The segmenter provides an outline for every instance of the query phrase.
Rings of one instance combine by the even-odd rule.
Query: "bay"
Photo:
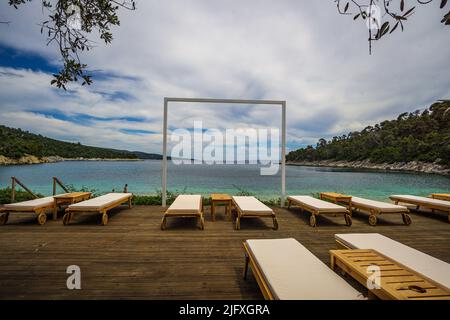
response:
[[[70,184],[78,188],[84,187],[95,190],[99,193],[106,193],[114,189],[118,191],[123,189],[124,184],[128,184],[129,191],[138,194],[154,194],[161,189],[161,174],[162,162],[158,160],[148,160],[144,161],[67,161],[49,164],[0,166],[0,188],[11,186],[10,177],[15,176],[33,191],[46,195],[52,194],[52,177],[56,176],[66,184]],[[311,195],[323,191],[332,191],[379,200],[387,200],[390,194],[409,194],[426,196],[434,192],[450,193],[450,177],[418,173],[365,171],[337,168],[286,166],[286,186],[288,194]],[[243,190],[265,199],[278,197],[281,189],[280,172],[273,176],[260,176],[260,165],[240,164],[226,164],[220,165],[194,164],[176,165],[169,161],[168,168],[168,190],[174,192],[197,193],[207,195],[213,192],[235,194]]]

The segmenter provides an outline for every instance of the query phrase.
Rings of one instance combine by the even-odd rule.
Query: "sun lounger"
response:
[[[243,243],[245,252],[244,280],[246,277],[249,264],[265,299],[274,300],[354,300],[363,298],[362,294],[356,290],[296,240],[292,238],[286,239],[270,239],[248,240]]]
[[[311,213],[310,220],[310,225],[314,228],[317,224],[317,220],[316,216],[320,214],[334,214],[332,215],[340,214],[344,215],[345,221],[347,226],[351,226],[352,222],[351,215],[349,210],[342,206],[308,196],[288,196],[288,209],[291,207],[292,203],[298,206],[303,210],[306,210]]]
[[[383,214],[401,214],[403,221],[405,225],[411,225],[411,219],[409,215],[409,211],[407,207],[396,205],[389,203],[362,198],[356,197],[352,197],[351,205],[351,209],[354,208],[369,212],[369,225],[375,226],[377,222],[377,216]]]
[[[33,213],[37,215],[37,220],[40,226],[41,225],[45,224],[47,219],[46,212],[51,209],[53,210],[54,206],[54,200],[53,196],[48,196],[50,197],[39,198],[31,200],[14,203],[9,204],[5,204],[3,208],[0,208],[0,213],[3,213],[0,218],[0,224],[6,224],[9,218],[10,213],[14,212],[17,213]]]
[[[109,193],[104,195],[84,201],[75,204],[69,205],[63,218],[63,224],[68,225],[73,216],[75,212],[95,212],[99,213],[103,216],[101,220],[102,225],[106,225],[108,222],[108,218],[107,211],[108,211],[124,203],[128,203],[128,207],[131,208],[132,193]]]
[[[396,241],[380,234],[376,233],[368,233],[364,234],[335,234],[335,240],[340,247],[351,249],[372,249],[416,272],[429,279],[449,289],[450,289],[450,264]]]
[[[235,207],[237,212],[236,225],[236,230],[240,230],[240,221],[242,218],[253,217],[271,217],[273,221],[273,229],[276,230],[278,229],[278,223],[274,211],[253,196],[233,196],[232,198],[234,207]]]
[[[417,211],[421,207],[425,207],[431,209],[434,213],[434,210],[439,210],[448,213],[448,220],[450,223],[450,201],[447,201],[439,199],[434,199],[430,198],[411,195],[393,195],[389,198],[397,204],[402,203],[415,205]]]
[[[161,224],[161,230],[164,230],[166,226],[166,221],[168,217],[197,217],[200,223],[200,229],[203,230],[204,228],[203,205],[202,199],[201,195],[179,195],[166,211],[163,216]]]

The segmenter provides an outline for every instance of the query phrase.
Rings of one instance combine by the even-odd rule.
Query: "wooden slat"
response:
[[[379,288],[371,289],[370,292],[382,299],[411,299],[437,297],[441,299],[450,299],[450,290],[430,280],[426,280],[423,276],[413,270],[399,264],[373,250],[370,250],[379,257],[375,258],[371,257],[361,257],[366,261],[361,261],[347,253],[352,252],[358,254],[357,250],[343,249],[345,250],[331,250],[330,253],[334,263],[333,268],[337,267],[355,279],[361,284],[366,285],[370,275],[366,267],[367,263],[392,263],[390,267],[396,270],[388,270],[386,267],[379,275]]]

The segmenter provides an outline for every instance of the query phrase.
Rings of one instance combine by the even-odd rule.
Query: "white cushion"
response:
[[[249,215],[254,214],[273,214],[273,210],[257,199],[255,197],[251,196],[233,196],[234,203],[236,204],[244,215],[247,214]]]
[[[20,202],[16,203],[6,204],[3,206],[8,209],[14,210],[33,211],[40,208],[53,206],[52,205],[54,204],[54,199],[52,195],[48,197],[41,198],[25,201]]]
[[[101,210],[111,205],[120,201],[124,202],[128,200],[132,195],[132,193],[108,193],[108,194],[80,202],[75,204],[69,205],[70,210],[71,209],[80,211],[83,210],[91,211],[96,210]]]
[[[380,234],[376,233],[367,233],[365,234],[336,234],[335,238],[347,246],[353,249],[373,249],[407,267],[432,280],[450,289],[450,264],[396,241]]]
[[[165,213],[169,214],[173,213],[174,214],[184,213],[189,214],[196,214],[201,212],[202,204],[202,200],[201,195],[178,195],[174,202],[170,206]]]
[[[408,209],[404,206],[397,205],[389,203],[378,201],[362,198],[356,197],[352,197],[351,202],[352,200],[352,204],[366,208],[370,209],[374,209],[378,210],[382,212],[408,212]]]
[[[411,203],[415,204],[418,203],[422,203],[425,207],[427,204],[439,206],[441,207],[450,209],[450,201],[448,201],[423,197],[411,195],[392,195],[391,198],[393,200],[399,200],[402,202],[407,203]]]
[[[322,212],[347,212],[346,208],[339,205],[318,199],[315,198],[310,196],[289,196],[288,199],[293,201],[304,205],[314,209],[315,210]]]
[[[301,244],[296,240],[292,238],[286,239],[269,239],[247,240],[246,242],[253,258],[257,264],[269,287],[271,292],[276,299],[299,300],[344,300],[361,299],[362,295],[339,276]]]

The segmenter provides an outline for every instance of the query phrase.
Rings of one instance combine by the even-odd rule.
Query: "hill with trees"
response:
[[[423,111],[418,110],[410,113],[402,113],[394,120],[387,120],[373,126],[369,126],[360,131],[351,132],[347,135],[335,136],[331,140],[319,139],[316,146],[308,146],[289,153],[286,159],[291,162],[310,162],[326,160],[347,161],[355,161],[368,160],[373,163],[391,163],[419,161],[425,163],[436,163],[446,167],[450,167],[450,100],[443,100],[435,103]]]
[[[0,156],[15,160],[28,156],[33,156],[39,159],[51,157],[55,157],[73,159],[79,158],[90,159],[162,159],[161,155],[147,153],[96,147],[82,145],[81,143],[74,143],[61,141],[45,137],[41,135],[35,134],[20,129],[10,128],[0,124]]]

